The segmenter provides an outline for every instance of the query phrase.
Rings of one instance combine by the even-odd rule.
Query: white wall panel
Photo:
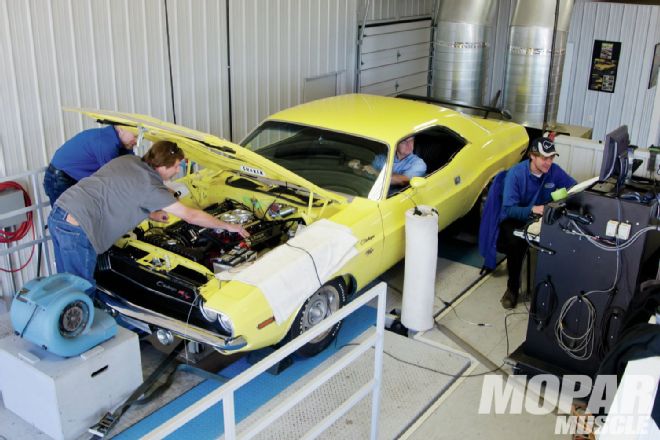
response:
[[[185,0],[169,0],[168,5],[169,30],[171,46],[174,99],[176,123],[223,137],[229,137],[229,111],[227,51],[227,22],[225,1],[205,0],[201,1]]]
[[[602,140],[606,133],[622,125],[628,125],[632,142],[642,146],[659,141],[651,139],[652,127],[658,127],[660,120],[652,120],[657,86],[648,90],[648,85],[654,46],[660,42],[660,6],[602,3],[577,1],[574,8],[569,33],[569,43],[573,46],[570,60],[566,60],[564,75],[561,94],[563,98],[559,109],[558,120],[563,123],[593,127],[593,139]],[[613,94],[588,90],[588,84],[594,40],[618,41],[622,43],[615,89]]]
[[[603,146],[598,141],[575,137],[560,135],[556,137],[555,142],[559,155],[555,161],[559,165],[569,174],[579,182],[586,180],[599,175],[603,157]],[[643,160],[643,165],[638,168],[633,175],[646,178],[652,178],[651,172],[647,167],[650,158],[650,154],[648,148],[638,148],[634,154],[634,158]]]
[[[353,91],[357,34],[357,0],[247,0],[230,2],[230,61],[231,69],[233,140],[240,140],[263,119],[269,114],[302,102],[305,79],[337,72],[337,94]]]
[[[366,18],[368,22],[388,20],[400,20],[408,17],[429,16],[433,14],[435,4],[435,0],[362,0],[359,6],[359,18],[361,22],[364,18],[364,11],[368,3],[368,9]]]
[[[128,1],[39,0],[21,1],[0,0],[0,78],[0,147],[0,170],[7,175],[45,166],[56,148],[79,131],[96,124],[78,115],[62,111],[62,107],[88,107],[147,113],[169,120],[172,113],[164,21],[164,2],[160,0]]]

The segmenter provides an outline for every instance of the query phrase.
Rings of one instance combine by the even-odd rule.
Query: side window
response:
[[[413,152],[423,160],[426,165],[426,176],[430,175],[443,167],[450,162],[461,149],[467,144],[467,140],[445,127],[434,127],[414,135],[414,147]],[[387,197],[390,197],[406,189],[410,185],[398,186],[391,183]]]
[[[457,153],[467,144],[467,140],[456,133],[444,127],[435,127],[415,135],[415,144],[414,153],[423,159],[427,166],[426,175],[430,175],[450,162]]]

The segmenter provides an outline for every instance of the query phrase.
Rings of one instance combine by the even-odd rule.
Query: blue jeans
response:
[[[49,199],[51,209],[58,197],[70,187],[76,184],[76,181],[58,170],[55,170],[51,165],[45,171],[43,183],[44,190]]]
[[[89,281],[93,286],[88,293],[93,298],[96,284],[94,278],[94,273],[96,264],[97,254],[85,233],[81,227],[70,223],[66,221],[67,212],[57,206],[51,212],[48,219],[48,226],[53,242],[57,271],[60,273],[67,272],[81,277]]]

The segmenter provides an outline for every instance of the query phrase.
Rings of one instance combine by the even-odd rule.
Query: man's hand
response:
[[[537,205],[532,207],[532,213],[537,215],[542,216],[544,211],[544,205]]]
[[[372,175],[377,175],[378,173],[378,171],[371,165],[366,165],[362,168],[364,172],[365,172]]]
[[[223,226],[223,229],[230,232],[237,233],[242,237],[245,238],[249,237],[250,235],[245,229],[242,225],[238,224],[225,223],[227,224]]]
[[[228,223],[218,219],[202,210],[188,207],[177,201],[171,205],[164,208],[165,211],[174,215],[191,224],[208,228],[219,229],[240,234],[244,238],[250,235],[241,225]]]
[[[158,210],[150,213],[149,216],[150,219],[159,222],[166,222],[169,220],[169,216],[166,212],[162,210]]]

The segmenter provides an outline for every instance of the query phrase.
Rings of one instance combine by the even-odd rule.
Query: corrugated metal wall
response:
[[[369,7],[366,17],[367,22],[381,21],[386,20],[398,20],[410,17],[425,16],[430,16],[434,13],[435,0],[361,0],[359,8],[359,18],[361,22],[364,18],[365,7]]]
[[[357,0],[246,0],[242,1],[230,1],[230,43],[233,139],[239,141],[264,118],[271,113],[302,102],[305,78],[314,78],[333,73],[337,73],[337,95],[353,91],[357,32]]]
[[[629,5],[609,3],[575,2],[569,34],[569,46],[565,63],[564,76],[572,80],[563,82],[558,118],[563,123],[593,127],[593,139],[602,140],[606,133],[624,124],[628,125],[632,142],[642,146],[648,145],[651,124],[660,125],[660,120],[652,120],[654,102],[658,86],[648,89],[654,46],[660,42],[660,6],[640,5]],[[593,45],[595,39],[622,42],[621,52],[614,94],[588,90]]]
[[[227,138],[230,137],[229,128],[229,76],[227,60],[227,1],[207,0],[166,0],[169,26],[169,38],[171,50],[174,103],[176,123]]]
[[[2,149],[0,171],[7,175],[44,166],[57,147],[66,139],[82,129],[95,125],[79,115],[62,112],[62,106],[103,108],[126,111],[149,113],[157,117],[170,118],[172,113],[164,19],[163,0],[92,2],[79,0],[25,1],[0,0],[0,79],[0,145]]]

